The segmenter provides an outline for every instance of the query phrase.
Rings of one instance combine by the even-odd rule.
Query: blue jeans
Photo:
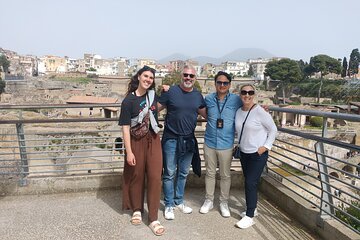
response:
[[[172,207],[183,203],[183,199],[186,181],[187,176],[189,172],[190,166],[192,161],[193,153],[191,152],[186,153],[180,156],[176,151],[177,143],[177,139],[169,139],[164,142],[162,147],[163,153],[163,166],[164,170],[163,175],[163,181],[164,203],[165,207]]]
[[[246,211],[246,215],[249,217],[254,217],[254,211],[257,206],[257,189],[260,178],[267,161],[268,157],[268,150],[261,155],[260,156],[257,152],[248,154],[241,152],[241,156],[240,159],[242,167],[245,180],[245,194],[247,210]]]

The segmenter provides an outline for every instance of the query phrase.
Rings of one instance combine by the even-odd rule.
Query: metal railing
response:
[[[290,190],[306,201],[314,207],[319,209],[319,218],[318,224],[321,225],[324,219],[333,218],[360,234],[360,219],[356,217],[360,212],[360,190],[359,186],[360,156],[360,146],[354,144],[355,139],[360,130],[360,115],[335,113],[307,110],[292,109],[276,107],[270,107],[270,111],[297,115],[321,117],[323,125],[320,129],[314,130],[290,126],[288,127],[278,127],[279,132],[273,150],[271,151],[267,167],[268,175],[280,182]],[[335,129],[329,129],[330,119],[335,120],[344,120],[348,121],[347,126],[351,123],[355,127],[343,127]]]
[[[96,111],[106,107],[114,107],[119,108],[120,104],[92,104],[90,105],[54,105],[0,106],[0,178],[19,178],[19,185],[26,185],[29,178],[36,176],[67,176],[89,174],[106,174],[122,171],[124,157],[124,151],[120,128],[117,124],[118,118],[104,118],[104,111]],[[276,113],[323,117],[323,128],[315,130],[291,126],[287,127],[278,127],[278,135],[267,165],[266,173],[313,206],[319,210],[319,224],[326,218],[334,218],[359,234],[360,221],[351,211],[360,212],[359,182],[360,156],[353,156],[360,153],[360,147],[352,142],[358,132],[348,127],[334,128],[329,128],[328,123],[331,119],[347,121],[360,129],[360,116],[356,115],[304,110],[299,110],[275,107],[270,107],[270,111]],[[76,116],[76,114],[69,116],[67,112],[74,108],[89,109],[94,113],[90,116]],[[204,134],[204,123],[199,123],[199,128],[196,132],[200,145],[201,154]],[[233,161],[233,169],[239,167],[239,161]],[[350,139],[345,141],[340,139]]]

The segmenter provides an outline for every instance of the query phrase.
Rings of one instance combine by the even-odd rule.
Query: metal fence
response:
[[[0,106],[1,115],[0,126],[0,178],[19,178],[19,185],[26,185],[28,178],[42,176],[67,176],[89,174],[104,174],[122,171],[124,157],[124,151],[120,128],[117,124],[117,118],[105,118],[104,110],[90,116],[67,115],[70,110],[78,108],[91,110],[108,107],[119,108],[119,104],[92,104],[86,105]],[[359,171],[360,147],[353,142],[356,135],[356,125],[360,129],[360,116],[347,114],[329,113],[317,111],[286,109],[288,108],[269,107],[273,113],[292,114],[322,117],[323,128],[314,129],[302,128],[292,126],[278,127],[278,135],[268,162],[266,173],[313,206],[319,210],[319,219],[334,218],[356,232],[360,234],[360,222]],[[204,123],[199,122],[196,133],[200,146],[201,154],[204,134]],[[345,126],[334,128],[329,126],[330,119],[347,121]],[[239,161],[233,161],[233,169],[238,170],[240,165]]]
[[[360,234],[360,199],[359,195],[360,191],[359,185],[360,159],[360,146],[355,144],[355,139],[360,130],[360,116],[358,115],[323,112],[319,111],[293,109],[274,107],[270,107],[270,111],[307,116],[314,116],[322,118],[322,127],[317,129],[299,128],[294,126],[282,127],[278,127],[279,132],[273,150],[271,151],[267,169],[269,176],[280,182],[290,190],[319,210],[319,220],[318,224],[321,224],[322,220],[330,217],[336,219],[356,232]],[[344,126],[329,127],[330,122],[334,125],[334,120],[340,120]]]

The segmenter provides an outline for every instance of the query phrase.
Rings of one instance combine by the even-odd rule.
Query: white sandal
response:
[[[136,225],[140,225],[142,223],[142,219],[141,212],[139,211],[135,211],[135,213],[134,211],[130,221],[132,223],[130,224]]]
[[[165,228],[161,225],[159,221],[156,220],[149,224],[149,226],[152,231],[156,236],[160,236],[164,234],[165,230]],[[164,231],[158,232],[158,231],[162,229]]]

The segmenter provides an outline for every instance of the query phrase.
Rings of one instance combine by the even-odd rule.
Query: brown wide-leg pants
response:
[[[123,183],[122,187],[123,191],[123,204],[122,206],[123,210],[144,211],[145,176],[146,176],[147,188],[147,202],[149,214],[148,215],[148,219],[150,223],[158,219],[158,211],[160,203],[161,185],[162,163],[163,163],[162,156],[161,144],[159,135],[150,132],[144,137],[138,140],[131,138],[131,144],[132,150],[135,156],[136,162],[136,166],[130,166],[127,162],[125,157],[123,177]]]

